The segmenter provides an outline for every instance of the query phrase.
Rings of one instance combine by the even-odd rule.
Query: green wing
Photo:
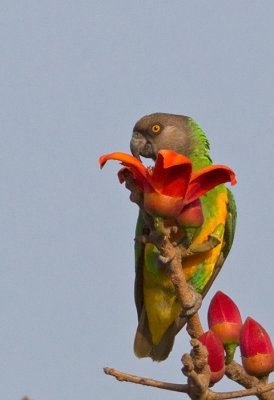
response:
[[[230,190],[226,188],[228,196],[227,210],[227,214],[225,227],[224,238],[224,246],[215,265],[213,274],[208,282],[205,287],[202,293],[202,296],[205,297],[216,277],[220,271],[229,253],[233,243],[235,233],[237,218],[237,212],[235,200],[233,195]]]
[[[228,193],[228,213],[226,223],[224,236],[225,238],[225,245],[223,249],[223,253],[225,259],[226,258],[230,250],[233,243],[235,233],[237,218],[237,212],[235,200],[233,195],[229,189],[227,189]]]

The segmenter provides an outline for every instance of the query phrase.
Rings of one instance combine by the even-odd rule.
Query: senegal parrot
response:
[[[186,321],[182,316],[183,311],[177,299],[174,287],[167,273],[163,271],[158,249],[151,243],[142,243],[137,240],[135,246],[135,262],[136,266],[135,289],[135,300],[138,317],[138,325],[134,343],[134,350],[137,357],[149,357],[156,361],[160,361],[167,358],[172,348],[175,336],[182,328]],[[231,248],[234,236],[236,221],[236,208],[233,196],[223,183],[212,189],[200,198],[204,220],[203,224],[195,229],[192,239],[192,246],[196,244],[197,252],[188,257],[182,258],[182,267],[187,282],[204,298],[221,268]],[[204,133],[196,122],[189,117],[164,113],[156,113],[142,117],[135,125],[130,144],[132,154],[140,160],[140,156],[150,158],[155,161],[160,150],[170,150],[181,154],[189,158],[192,162],[194,171],[199,170],[212,164],[209,152],[209,143]],[[149,233],[142,213],[140,211],[136,228],[136,237]],[[210,247],[202,247],[212,234],[218,237],[218,242]]]

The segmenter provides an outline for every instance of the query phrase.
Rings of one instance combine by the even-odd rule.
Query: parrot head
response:
[[[154,113],[143,117],[135,124],[130,144],[130,148],[133,155],[140,160],[140,156],[156,160],[158,152],[163,149],[170,150],[186,156],[190,158],[197,146],[200,147],[199,144],[203,145],[208,151],[208,143],[204,135],[196,135],[198,126],[191,118],[186,116],[163,113]],[[194,128],[193,124],[197,125]]]

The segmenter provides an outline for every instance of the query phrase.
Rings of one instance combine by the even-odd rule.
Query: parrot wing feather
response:
[[[166,359],[171,351],[173,346],[176,334],[182,329],[186,322],[185,318],[178,317],[174,322],[167,330],[158,344],[152,343],[151,334],[149,329],[147,315],[144,307],[143,307],[139,321],[135,337],[134,344],[134,351],[136,356],[140,358],[146,357],[150,357],[154,361],[162,361]]]
[[[205,297],[213,283],[220,271],[225,261],[227,256],[229,253],[233,243],[235,233],[237,218],[237,212],[235,200],[233,195],[229,189],[226,189],[228,194],[227,213],[224,235],[224,246],[215,265],[214,270],[209,280],[204,288],[202,294],[203,299]]]

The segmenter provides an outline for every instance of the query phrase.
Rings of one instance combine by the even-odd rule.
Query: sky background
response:
[[[143,115],[158,111],[189,115],[198,122],[209,138],[214,163],[228,165],[236,171],[238,183],[233,189],[238,207],[238,224],[234,245],[227,261],[204,302],[200,315],[206,330],[206,312],[210,300],[217,290],[222,290],[238,304],[244,319],[249,315],[262,324],[274,340],[273,308],[274,144],[273,64],[274,2],[257,0],[167,1],[96,1],[72,0],[24,1],[2,0],[0,7],[0,94],[1,145],[0,162],[1,205],[0,324],[0,353],[1,399],[15,400],[27,395],[33,400],[144,399],[179,399],[182,395],[115,381],[101,371],[105,365],[134,374],[172,382],[186,382],[181,372],[181,355],[190,349],[188,336],[184,330],[177,337],[173,352],[165,363],[135,359],[132,348],[137,321],[133,297],[134,273],[133,239],[138,207],[129,201],[129,193],[117,180],[118,163],[111,162],[100,172],[98,161],[100,155],[116,151],[128,152],[133,125]],[[241,388],[225,379],[213,388],[221,391]]]

